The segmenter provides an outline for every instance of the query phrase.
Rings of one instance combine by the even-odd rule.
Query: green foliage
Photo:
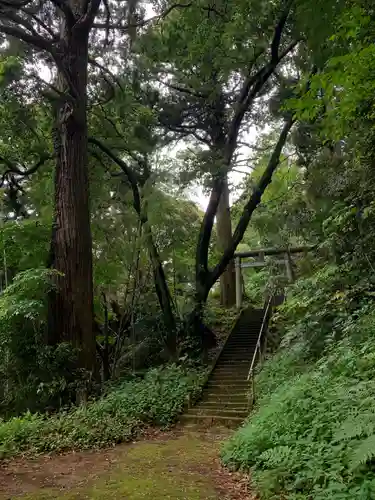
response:
[[[0,317],[2,321],[2,328],[7,321],[12,321],[20,316],[32,320],[36,320],[45,304],[45,296],[47,291],[52,288],[51,281],[54,271],[42,268],[40,269],[30,269],[21,272],[16,275],[12,283],[5,289],[0,298]]]
[[[277,320],[284,325],[283,349],[267,362],[257,378],[256,385],[260,399],[255,412],[224,448],[221,457],[228,466],[252,469],[252,478],[263,499],[277,498],[281,495],[289,500],[295,500],[304,498],[341,500],[355,498],[371,499],[375,491],[373,469],[375,430],[375,341],[373,335],[375,324],[372,302],[371,277],[359,279],[349,267],[327,266],[310,278],[298,281],[293,288]]]
[[[103,397],[96,401],[91,401],[84,406],[61,412],[51,416],[45,416],[28,412],[21,416],[5,421],[0,421],[0,454],[4,457],[27,453],[32,454],[46,452],[107,446],[132,439],[145,425],[167,426],[174,421],[183,408],[189,395],[195,396],[200,392],[204,377],[204,372],[171,365],[164,368],[148,370],[143,380],[135,379],[112,388]]]
[[[68,401],[82,377],[74,368],[77,353],[67,344],[63,343],[55,346],[46,346],[44,340],[44,336],[46,317],[46,295],[53,285],[51,280],[55,272],[44,268],[24,270],[15,276],[12,283],[6,288],[0,296],[0,372],[1,376],[0,391],[1,397],[0,414],[17,413],[28,408],[32,410],[42,409],[51,404],[58,406]]]
[[[50,223],[39,219],[30,219],[21,221],[7,221],[3,226],[1,230],[0,243],[0,251],[3,256],[5,251],[5,259],[8,277],[8,282],[10,282],[12,277],[18,272],[34,268],[40,268],[45,264],[49,247],[51,232]],[[4,274],[5,270],[3,260],[2,273]]]
[[[238,310],[234,307],[230,308],[221,306],[218,299],[211,294],[211,297],[209,297],[204,313],[204,324],[214,332],[220,336],[226,337],[233,327],[234,323],[238,316]]]

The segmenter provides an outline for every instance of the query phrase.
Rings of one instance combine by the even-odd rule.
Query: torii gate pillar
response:
[[[236,289],[236,305],[237,309],[241,309],[242,305],[242,289],[241,268],[241,257],[236,257],[235,262],[235,269]]]

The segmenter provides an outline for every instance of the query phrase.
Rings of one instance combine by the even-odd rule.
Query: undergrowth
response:
[[[4,458],[19,454],[35,454],[46,452],[107,446],[132,439],[145,425],[166,426],[173,423],[185,404],[187,396],[199,394],[204,378],[204,372],[196,370],[188,369],[173,365],[160,369],[151,369],[144,378],[126,382],[112,389],[100,399],[70,410],[49,416],[28,412],[21,416],[5,421],[0,421],[0,456]]]
[[[222,449],[223,463],[234,468],[251,469],[253,484],[258,491],[261,499],[314,500],[369,500],[375,497],[375,336],[375,315],[372,304],[372,284],[370,280],[344,285],[342,272],[340,290],[333,286],[338,274],[325,269],[315,283],[318,290],[314,299],[311,286],[301,283],[296,286],[279,319],[286,327],[282,349],[267,362],[256,380],[257,393],[261,395],[255,410],[247,422]],[[311,307],[306,309],[307,299]]]

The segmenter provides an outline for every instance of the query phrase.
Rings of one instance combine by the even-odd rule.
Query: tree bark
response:
[[[223,189],[218,208],[217,215],[217,227],[218,247],[220,254],[223,254],[227,249],[230,244],[232,236],[232,229],[229,199],[229,191],[227,177],[224,181]],[[226,269],[220,277],[220,300],[222,306],[229,307],[235,305],[236,301],[235,272],[234,262],[231,260]]]
[[[165,343],[169,354],[172,360],[175,360],[177,355],[177,331],[175,318],[172,306],[172,299],[162,264],[160,256],[154,241],[151,229],[147,220],[143,220],[142,226],[143,225],[146,242],[152,266],[154,279],[155,289],[162,312],[167,333],[165,340]]]
[[[87,126],[87,76],[88,54],[88,30],[82,28],[74,31],[66,29],[62,41],[61,60],[58,79],[59,87],[65,95],[59,102],[57,114],[55,147],[57,158],[55,177],[55,203],[53,233],[51,248],[51,266],[60,273],[56,280],[56,290],[49,296],[49,340],[55,342],[67,342],[78,349],[78,366],[96,374],[96,348],[93,322],[92,241],[90,223],[87,149],[88,145]]]

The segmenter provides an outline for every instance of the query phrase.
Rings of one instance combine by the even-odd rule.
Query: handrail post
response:
[[[242,290],[241,269],[241,259],[240,257],[236,257],[235,262],[235,270],[236,290],[236,305],[237,309],[241,309],[242,305]]]
[[[247,381],[251,380],[252,388],[252,402],[254,405],[255,399],[255,387],[254,370],[257,354],[261,362],[261,343],[262,337],[264,333],[268,315],[270,309],[274,294],[270,295],[267,305],[265,309],[261,326],[256,345],[251,364],[248,374]]]
[[[251,376],[252,380],[252,405],[254,405],[255,401],[255,380],[253,372],[252,374],[252,378]]]

